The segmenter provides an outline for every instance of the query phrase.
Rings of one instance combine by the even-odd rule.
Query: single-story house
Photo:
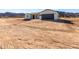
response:
[[[58,20],[59,16],[58,18],[59,14],[55,11],[50,9],[47,9],[40,12],[34,13],[26,13],[25,15],[25,19],[39,19],[43,20],[48,19],[49,20],[50,19],[54,20]]]

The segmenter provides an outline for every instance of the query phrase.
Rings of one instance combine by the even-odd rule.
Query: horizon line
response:
[[[8,12],[15,13],[27,13],[40,12],[44,10],[45,9],[0,9],[0,13],[4,13]],[[79,9],[52,9],[52,10],[64,12],[73,13],[79,13]]]

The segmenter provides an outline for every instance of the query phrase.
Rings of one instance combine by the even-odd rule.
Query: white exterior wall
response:
[[[59,15],[56,11],[54,14],[54,20],[58,20],[59,19]]]
[[[39,18],[40,19],[42,19],[40,15]]]
[[[25,19],[32,19],[32,15],[28,13],[25,14]]]

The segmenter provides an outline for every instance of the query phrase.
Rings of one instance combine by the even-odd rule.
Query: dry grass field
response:
[[[57,22],[49,21],[44,21],[37,19],[29,21],[23,21],[23,18],[0,18],[0,49],[14,49],[12,48],[17,49],[23,49],[25,48],[30,49],[28,48],[35,49],[40,49],[38,48],[42,49],[46,48],[48,49],[52,48],[57,49],[55,48],[60,48],[64,49],[65,47],[65,49],[72,48],[70,49],[75,48],[79,48],[79,28],[78,30],[79,22],[79,18],[61,18],[67,20],[68,20],[73,22],[74,24],[61,23]]]

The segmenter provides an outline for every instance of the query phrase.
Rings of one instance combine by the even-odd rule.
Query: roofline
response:
[[[53,11],[57,12],[54,10],[50,9],[46,9],[40,12],[37,13],[39,13],[43,12],[47,10]]]
[[[30,14],[38,14],[47,10],[48,10],[56,12],[55,10],[50,9],[46,9],[44,10],[39,12],[31,13],[27,13]]]

